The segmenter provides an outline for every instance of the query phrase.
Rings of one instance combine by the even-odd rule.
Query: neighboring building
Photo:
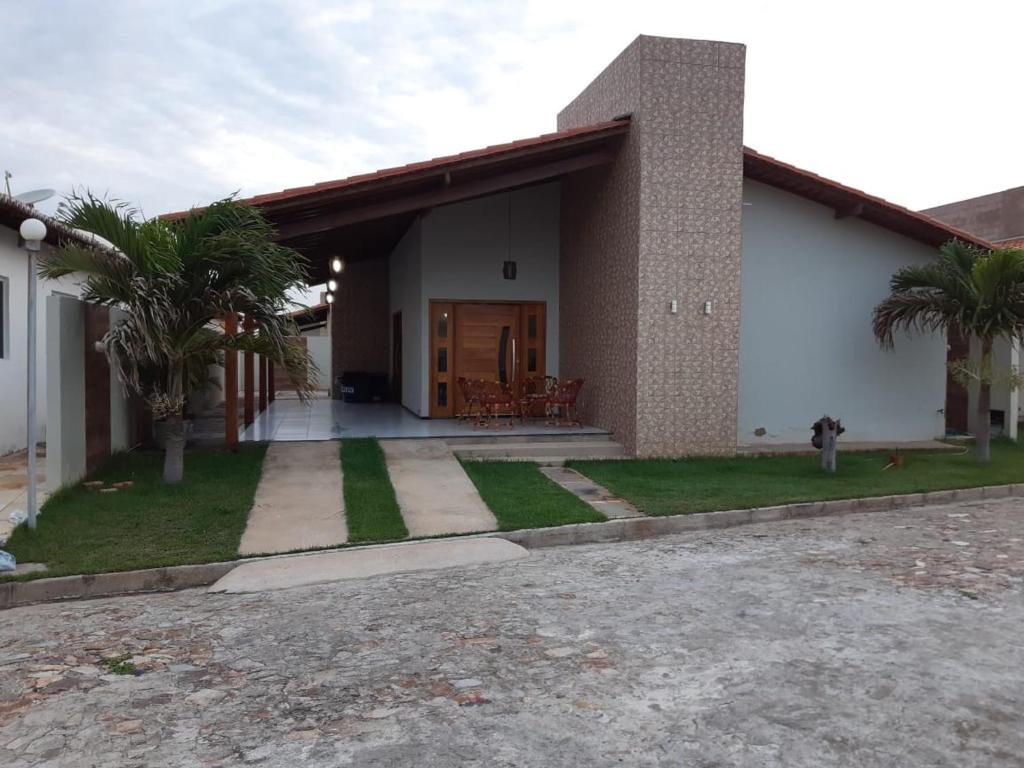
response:
[[[843,419],[847,441],[904,441],[933,439],[944,434],[945,340],[938,336],[898,338],[894,353],[881,350],[872,335],[871,313],[898,267],[928,262],[939,245],[954,236],[986,246],[981,237],[757,153],[743,146],[744,45],[642,36],[632,43],[559,115],[556,133],[344,179],[252,198],[274,224],[282,242],[304,252],[311,264],[311,283],[326,282],[333,258],[345,261],[330,318],[333,376],[349,370],[389,372],[398,400],[419,417],[451,417],[462,407],[456,381],[460,376],[514,379],[545,374],[585,379],[580,412],[586,422],[610,430],[635,455],[733,454],[741,445],[809,442],[812,423],[825,412]]]
[[[330,304],[325,301],[325,294],[321,294],[321,301],[315,305],[294,310],[291,314],[301,335],[305,337],[316,336],[330,336]]]
[[[994,247],[1013,248],[1024,248],[1024,187],[1018,187],[927,209],[924,213],[958,227],[974,232],[990,241]],[[1017,438],[1018,424],[1024,417],[1019,390],[1003,384],[992,387],[992,425],[1008,436]],[[975,431],[978,425],[974,424],[976,393],[950,382],[947,409],[949,427],[961,431]],[[993,364],[995,369],[1020,369],[1020,345],[1002,341],[995,344],[993,351]],[[966,340],[953,337],[950,341],[950,358],[962,358],[969,350]],[[981,353],[975,348],[974,355]]]
[[[39,254],[42,258],[63,237],[74,237],[72,233],[28,206],[5,194],[0,194],[0,403],[0,455],[25,448],[27,443],[27,320],[28,256],[21,246],[18,231],[22,221],[30,217],[43,218],[48,226],[47,240]],[[78,297],[80,290],[74,278],[65,278],[58,281],[40,281],[37,290],[37,407],[40,440],[45,442],[47,420],[46,297],[55,294]]]
[[[322,294],[318,304],[292,312],[293,317],[310,354],[319,371],[318,388],[328,392],[331,388],[332,365],[331,360],[331,333],[330,316],[331,304],[326,301],[326,294]]]

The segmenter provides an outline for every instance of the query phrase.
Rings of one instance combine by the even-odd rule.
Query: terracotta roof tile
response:
[[[744,172],[746,176],[768,183],[828,205],[839,199],[852,203],[861,203],[868,215],[862,217],[876,224],[929,243],[956,238],[987,248],[992,248],[992,243],[976,235],[948,224],[926,214],[915,211],[784,162],[758,152],[748,147],[744,147]]]

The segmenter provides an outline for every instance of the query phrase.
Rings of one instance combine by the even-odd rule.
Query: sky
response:
[[[543,1],[401,0],[382,2],[299,0],[0,0],[3,28],[0,49],[0,170],[10,170],[13,193],[49,186],[64,195],[79,186],[136,204],[148,217],[239,193],[246,197],[553,131],[556,114],[639,33],[746,43],[745,144],[767,154],[915,209],[1024,185],[1024,99],[1020,98],[1020,30],[1024,28],[1024,2],[864,0],[855,3],[718,0]]]

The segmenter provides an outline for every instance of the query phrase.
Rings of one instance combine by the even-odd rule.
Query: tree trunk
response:
[[[166,483],[172,484],[180,482],[183,478],[184,431],[181,411],[168,417],[166,421],[165,455],[164,460],[163,478]]]
[[[991,419],[991,383],[990,376],[986,371],[990,366],[993,343],[992,338],[983,338],[982,343],[981,370],[981,377],[977,407],[976,444],[976,455],[978,463],[988,463],[990,459]]]

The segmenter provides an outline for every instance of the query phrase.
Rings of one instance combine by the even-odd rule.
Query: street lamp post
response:
[[[37,399],[37,338],[36,305],[37,284],[36,275],[36,256],[47,233],[45,224],[38,219],[28,218],[21,223],[19,232],[24,242],[24,247],[28,255],[27,364],[27,437],[28,447],[27,508],[28,524],[30,529],[36,529],[37,505],[36,483],[37,471],[36,445],[37,441],[36,419]]]

